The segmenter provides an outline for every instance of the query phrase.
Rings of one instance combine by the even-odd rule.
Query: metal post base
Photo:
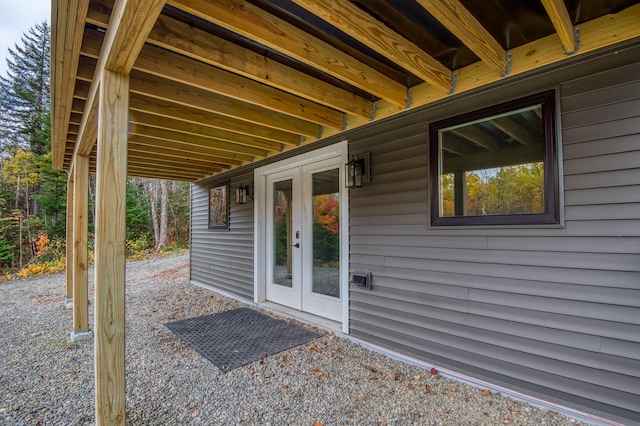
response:
[[[70,338],[73,342],[77,342],[92,339],[93,335],[93,333],[89,330],[85,330],[83,331],[75,331],[71,332],[70,337]]]

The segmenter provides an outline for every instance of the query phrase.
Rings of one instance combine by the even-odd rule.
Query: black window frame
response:
[[[560,223],[558,151],[558,146],[556,124],[556,104],[555,89],[542,92],[464,114],[431,123],[429,127],[429,158],[430,212],[431,216],[430,220],[431,226],[474,226],[497,225],[552,225]],[[525,108],[539,104],[542,106],[541,116],[545,140],[543,148],[544,186],[544,212],[540,213],[475,216],[440,216],[440,151],[439,134],[440,130]]]
[[[230,182],[225,182],[223,183],[213,184],[209,185],[208,192],[208,228],[212,230],[229,230],[230,203]],[[213,191],[217,190],[220,188],[224,188],[225,194],[225,203],[224,207],[225,215],[225,219],[224,224],[218,224],[212,223],[212,205],[211,198],[213,195]]]

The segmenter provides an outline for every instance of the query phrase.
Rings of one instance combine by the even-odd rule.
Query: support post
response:
[[[129,77],[105,69],[102,75],[99,96],[99,111],[97,155],[95,264],[95,371],[96,425],[125,425],[125,240],[128,112],[129,100]]]
[[[88,229],[88,191],[89,169],[89,157],[78,155],[75,160],[73,178],[74,185],[73,196],[73,263],[73,331],[70,338],[74,341],[86,340],[91,338],[88,323],[88,255],[87,251]]]
[[[73,230],[74,188],[74,170],[73,168],[69,171],[67,187],[66,212],[66,269],[65,273],[66,283],[66,288],[65,307],[71,303],[73,299],[73,260],[74,256],[73,247]]]

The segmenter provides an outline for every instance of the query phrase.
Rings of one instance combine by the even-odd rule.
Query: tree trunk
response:
[[[167,246],[167,239],[168,217],[167,213],[168,207],[168,183],[165,179],[160,181],[161,189],[161,204],[160,227],[160,235],[159,244],[157,245],[157,249],[163,248]]]
[[[158,199],[158,195],[157,180],[153,179],[149,179],[146,184],[148,188],[150,205],[151,205],[151,212],[153,228],[155,246],[156,250],[159,244],[160,237],[160,233],[158,217],[158,207],[157,203]]]

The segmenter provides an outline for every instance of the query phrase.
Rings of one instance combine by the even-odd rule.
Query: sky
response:
[[[50,12],[51,0],[0,0],[0,75],[5,76],[7,68],[6,63],[6,59],[8,55],[8,48],[14,48],[16,43],[20,43],[22,35],[38,23],[46,20],[49,25],[51,24]]]

